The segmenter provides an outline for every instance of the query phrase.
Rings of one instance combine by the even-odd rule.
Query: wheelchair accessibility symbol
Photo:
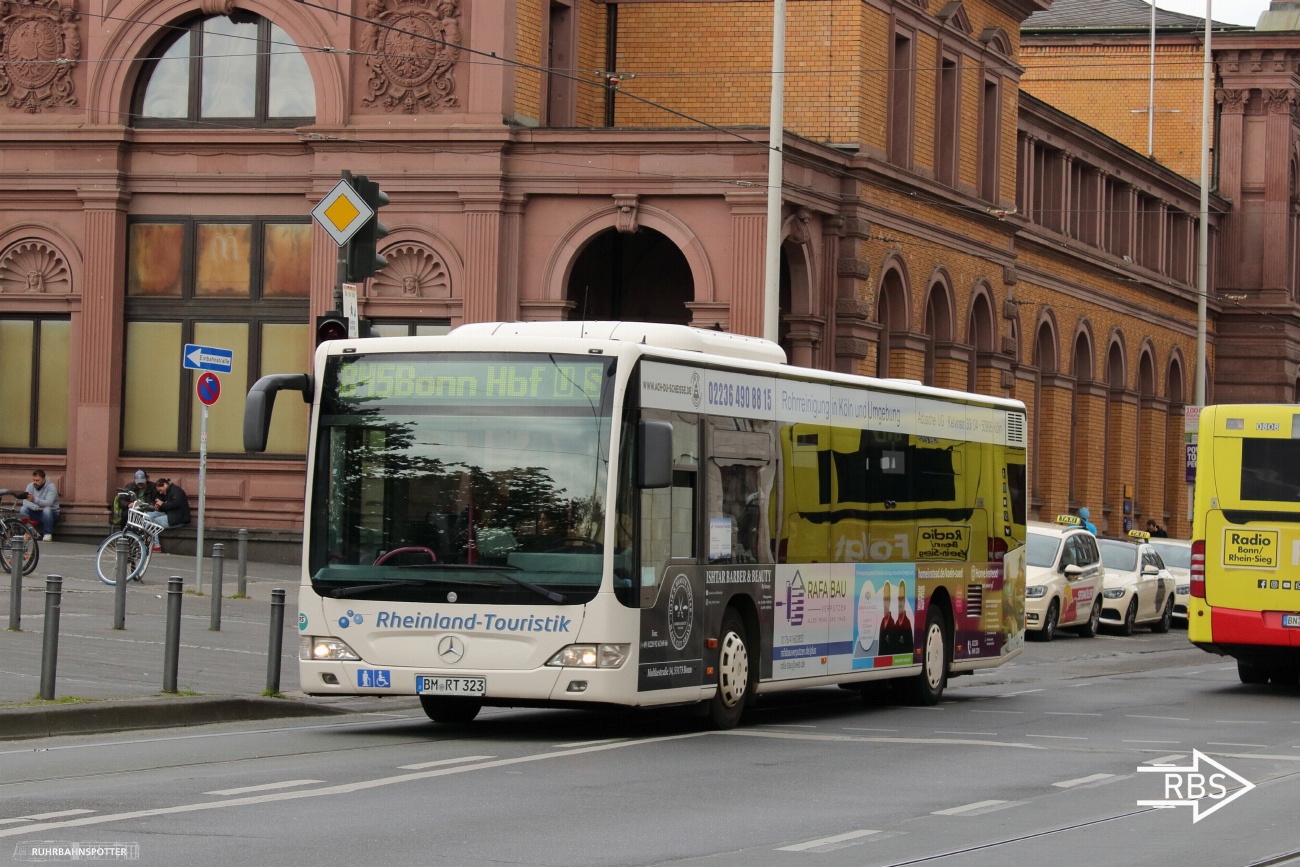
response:
[[[382,689],[391,688],[391,670],[359,669],[357,673],[357,686],[360,688],[378,688]]]

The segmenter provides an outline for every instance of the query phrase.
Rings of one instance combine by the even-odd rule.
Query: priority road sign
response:
[[[321,200],[311,213],[316,222],[329,234],[339,247],[344,246],[374,215],[374,211],[344,178]]]
[[[192,344],[186,344],[183,353],[183,368],[188,369],[213,371],[220,373],[231,373],[233,363],[233,350]]]
[[[196,389],[197,395],[201,403],[205,406],[210,406],[216,403],[219,398],[221,390],[220,382],[217,376],[210,372],[205,372],[198,377]]]

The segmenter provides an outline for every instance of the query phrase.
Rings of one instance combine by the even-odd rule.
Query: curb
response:
[[[43,707],[0,708],[0,740],[11,740],[201,725],[217,723],[297,717],[332,716],[348,712],[327,706],[284,699],[257,697],[178,697],[96,702]]]

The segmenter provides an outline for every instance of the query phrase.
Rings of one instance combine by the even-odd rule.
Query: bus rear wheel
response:
[[[752,697],[754,674],[744,622],[735,608],[727,610],[723,617],[720,632],[717,671],[717,691],[708,704],[708,717],[711,724],[719,730],[734,728],[739,722],[747,703]]]
[[[903,695],[912,704],[930,706],[937,704],[947,683],[949,657],[944,615],[936,605],[928,608],[922,651],[922,671],[917,675],[901,683]]]
[[[432,721],[445,724],[468,724],[477,716],[482,707],[481,703],[465,699],[420,695],[420,700],[423,710]]]
[[[1264,685],[1268,683],[1270,672],[1266,669],[1257,665],[1239,660],[1237,664],[1238,672],[1240,681],[1244,684],[1253,685]]]

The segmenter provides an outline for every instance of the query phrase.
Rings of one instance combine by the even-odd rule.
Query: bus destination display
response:
[[[605,363],[554,356],[535,359],[517,355],[505,360],[486,358],[472,361],[446,360],[425,356],[371,355],[342,360],[338,372],[338,398],[350,402],[382,401],[387,404],[435,405],[439,404],[589,406],[600,403],[605,373]]]

